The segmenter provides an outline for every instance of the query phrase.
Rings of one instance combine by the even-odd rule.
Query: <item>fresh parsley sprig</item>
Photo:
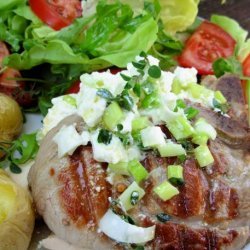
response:
[[[19,165],[22,164],[26,163],[28,160],[33,159],[36,155],[39,147],[36,138],[36,133],[31,133],[33,134],[25,134],[21,135],[18,139],[11,142],[0,142],[0,151],[2,151],[5,153],[5,157],[0,162],[0,167],[5,167],[6,165],[10,167],[10,170],[14,173],[21,173],[22,171]]]

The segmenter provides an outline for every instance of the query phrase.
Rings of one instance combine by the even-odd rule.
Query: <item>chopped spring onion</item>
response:
[[[171,90],[175,95],[176,93],[176,95],[180,93],[182,89],[181,82],[180,84],[179,80],[175,79],[172,84],[172,90]]]
[[[108,168],[109,169],[114,173],[117,174],[125,175],[129,176],[131,174],[128,171],[128,163],[126,162],[119,162],[115,164],[109,163]]]
[[[140,162],[136,160],[133,160],[128,163],[128,170],[129,172],[133,177],[137,183],[139,183],[143,180],[147,178],[149,174],[148,173],[147,171]]]
[[[168,181],[172,184],[178,186],[178,185],[182,185],[184,183],[183,176],[183,167],[179,165],[169,165],[167,169],[167,171]]]
[[[190,137],[194,132],[194,130],[190,123],[185,116],[178,116],[177,118],[168,122],[167,121],[167,126],[170,131],[177,140],[182,139],[184,139]]]
[[[192,141],[194,144],[201,145],[206,145],[208,140],[208,136],[203,134],[197,134],[193,136]]]
[[[171,184],[167,181],[165,181],[158,186],[154,188],[154,192],[164,201],[166,201],[170,199],[174,196],[178,194],[179,194],[179,193],[178,189]]]
[[[178,107],[179,108],[183,109],[186,108],[186,104],[185,103],[182,99],[178,99],[177,101],[176,99],[176,106],[174,110],[175,112],[178,111]]]
[[[142,99],[140,106],[141,104],[141,107],[145,109],[150,108],[158,107],[159,105],[159,97],[157,92],[155,90],[154,92],[145,96],[143,100]]]
[[[215,139],[217,134],[215,129],[208,123],[206,121],[204,118],[199,118],[195,123],[194,127],[195,129],[195,134],[198,135],[204,135],[213,140]]]
[[[187,107],[189,108],[185,109],[185,111],[184,111],[187,118],[188,120],[189,118],[189,120],[194,118],[194,117],[198,115],[199,112],[200,111],[192,107]]]
[[[208,165],[213,163],[214,161],[214,159],[209,149],[206,145],[200,145],[200,146],[194,149],[194,153],[197,160],[200,166],[200,167],[204,167]]]
[[[162,158],[163,157],[172,157],[181,155],[185,155],[186,154],[185,150],[182,146],[181,144],[177,144],[172,142],[167,142],[163,144],[162,144],[157,147],[159,152]]]
[[[165,143],[164,133],[162,131],[160,127],[156,126],[151,126],[153,127],[148,127],[142,130],[141,131],[141,136],[142,142],[144,147],[154,147]]]
[[[71,105],[75,107],[77,106],[76,99],[73,97],[69,95],[65,95],[64,97],[63,95],[63,101],[64,101]]]
[[[154,239],[155,233],[155,225],[150,227],[145,228],[132,225],[124,221],[120,216],[116,215],[113,211],[109,209],[100,221],[99,226],[100,230],[106,235],[112,239],[117,241],[120,242],[131,244],[141,244],[145,243]]]
[[[201,85],[194,83],[190,83],[188,86],[187,90],[193,97],[199,99],[197,98],[201,98],[201,96],[207,97],[212,95],[213,91],[208,89]]]
[[[221,103],[221,104],[225,104],[227,101],[223,94],[222,95],[221,91],[215,91],[214,95],[215,99]]]
[[[132,122],[132,131],[139,131],[149,126],[150,124],[149,119],[147,117],[141,116],[142,117],[135,118]]]
[[[120,195],[119,200],[121,203],[123,208],[127,211],[135,206],[141,198],[145,195],[145,191],[135,182],[134,182]]]
[[[119,105],[115,102],[112,102],[106,109],[103,116],[103,121],[105,125],[109,130],[113,130],[119,123],[123,117],[123,112]]]

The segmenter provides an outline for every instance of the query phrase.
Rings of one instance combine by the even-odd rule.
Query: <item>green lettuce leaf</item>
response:
[[[82,55],[75,54],[70,47],[66,43],[61,40],[50,40],[46,45],[41,43],[37,43],[36,45],[32,46],[30,50],[27,50],[20,54],[15,53],[10,55],[10,56],[5,58],[3,62],[4,64],[17,69],[29,69],[35,66],[43,63],[58,64],[63,64],[61,63],[70,64],[82,64],[88,62],[88,58],[86,56]]]
[[[122,43],[119,39],[111,41],[96,50],[101,55],[99,59],[102,59],[110,63],[122,68],[126,66],[128,62],[132,61],[136,55],[139,55],[141,51],[148,51],[152,46],[157,38],[157,33],[158,29],[155,19],[151,18],[145,22],[146,23],[141,24],[133,34],[128,34],[123,38]]]
[[[12,9],[18,5],[22,5],[23,3],[23,6],[26,2],[26,0],[4,0],[0,1],[0,12]]]
[[[199,0],[185,0],[185,4],[183,0],[173,0],[169,1],[165,0],[159,0],[161,7],[161,11],[160,15],[164,26],[166,31],[173,34],[177,32],[184,31],[191,25],[192,25],[195,20],[196,16],[197,18]]]
[[[127,63],[131,61],[142,51],[147,52],[152,46],[157,38],[158,27],[157,23],[151,15],[147,12],[134,17],[132,9],[128,5],[117,2],[114,4],[108,4],[104,1],[99,1],[96,14],[86,18],[79,18],[71,25],[59,31],[55,31],[43,24],[33,23],[25,30],[25,40],[22,45],[26,49],[21,53],[15,53],[4,59],[4,65],[18,69],[30,69],[35,66],[45,63],[56,64],[71,64],[73,65],[80,64],[82,68],[82,72],[85,71],[95,70],[113,65],[120,67],[125,67]],[[28,9],[26,8],[18,11],[27,18],[32,19]]]

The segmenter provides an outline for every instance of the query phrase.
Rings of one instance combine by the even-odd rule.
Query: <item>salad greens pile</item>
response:
[[[186,11],[182,6],[182,2],[178,0],[172,1],[173,5],[167,4],[163,1],[153,0],[132,2],[136,1],[98,1],[94,15],[87,15],[76,19],[73,24],[58,31],[54,30],[45,24],[33,13],[26,0],[10,0],[6,3],[0,2],[0,39],[10,45],[11,55],[5,58],[3,62],[4,66],[20,70],[25,81],[34,82],[39,98],[38,105],[42,113],[46,115],[47,109],[51,106],[50,99],[63,93],[84,72],[89,72],[106,68],[114,65],[120,68],[124,67],[138,55],[141,51],[148,52],[159,58],[162,65],[165,69],[177,64],[172,56],[178,55],[183,47],[182,42],[172,35],[177,31],[185,30],[195,19],[198,9],[198,1],[189,0],[190,4]],[[180,19],[185,19],[185,22],[180,23]]]

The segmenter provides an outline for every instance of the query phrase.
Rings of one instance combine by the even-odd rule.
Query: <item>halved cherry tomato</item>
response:
[[[74,82],[71,86],[66,92],[66,94],[78,93],[80,89],[80,81],[75,81],[77,82]],[[112,74],[116,74],[119,73],[122,69],[116,67],[112,67],[111,66],[110,71]],[[105,70],[101,70],[98,72],[102,72],[106,71],[106,69]]]
[[[186,42],[185,47],[182,53],[178,59],[180,65],[184,67],[194,67],[197,69],[199,74],[204,75],[213,74],[212,63],[217,59],[221,57],[225,58],[233,55],[234,49],[237,42],[226,32],[223,29],[216,25],[207,21],[204,21]]]
[[[45,23],[51,27],[56,30],[60,30],[60,29],[69,25],[73,22],[75,18],[80,17],[82,14],[81,2],[78,0],[29,0],[29,3],[31,8],[36,15]]]
[[[20,72],[17,70],[10,68],[6,68],[0,75],[0,92],[8,95],[14,98],[21,106],[26,107],[30,107],[33,103],[34,101],[32,97],[31,91],[26,91],[25,88],[25,83],[21,81],[17,81],[10,78],[20,78],[21,76]],[[9,52],[7,47],[4,42],[0,42],[0,69],[2,69],[2,62],[4,58],[5,57],[9,55]]]

